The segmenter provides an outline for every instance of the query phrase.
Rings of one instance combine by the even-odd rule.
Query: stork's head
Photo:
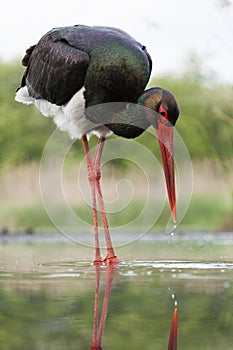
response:
[[[176,222],[176,201],[175,184],[174,169],[174,165],[173,138],[173,127],[175,124],[179,115],[179,108],[177,103],[173,95],[168,91],[161,88],[156,87],[145,91],[143,95],[143,101],[141,101],[146,108],[146,117],[151,125],[154,126],[159,142],[162,159],[166,182],[169,201],[173,219],[174,223]]]

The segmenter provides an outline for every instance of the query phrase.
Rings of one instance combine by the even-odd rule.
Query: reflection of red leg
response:
[[[178,323],[178,312],[177,308],[176,308],[173,315],[172,322],[170,330],[170,335],[169,339],[168,350],[177,350],[177,341]]]
[[[102,221],[105,234],[106,244],[107,250],[107,254],[104,260],[108,262],[109,263],[119,263],[119,261],[116,256],[113,248],[111,239],[109,231],[106,213],[105,211],[103,197],[100,184],[101,173],[100,168],[101,158],[103,150],[105,138],[101,137],[98,142],[98,144],[93,164],[95,175],[96,184],[96,188],[98,196],[100,208]]]
[[[99,295],[100,277],[101,269],[100,265],[96,265],[96,280],[95,293],[94,312],[93,329],[93,333],[92,342],[90,350],[99,350],[98,343],[98,322],[99,304]]]
[[[108,307],[111,289],[111,287],[116,267],[116,265],[112,264],[111,264],[106,267],[106,272],[107,276],[106,283],[104,298],[103,302],[101,315],[100,319],[99,328],[98,327],[98,316],[99,308],[100,286],[100,282],[101,266],[97,265],[96,266],[96,276],[95,297],[94,311],[93,332],[92,343],[90,349],[91,350],[102,350],[102,340],[104,332],[107,315],[108,311]]]
[[[107,266],[107,278],[105,292],[102,308],[102,310],[99,327],[98,334],[98,345],[100,350],[102,347],[102,340],[105,326],[108,310],[109,299],[110,295],[112,282],[113,280],[114,274],[116,267],[116,265],[112,264]]]
[[[99,239],[98,232],[98,221],[96,205],[96,193],[95,178],[95,174],[94,169],[90,155],[89,150],[88,142],[86,136],[82,137],[83,146],[86,158],[88,177],[88,179],[90,184],[92,196],[93,217],[94,223],[95,246],[96,251],[95,254],[95,259],[94,263],[101,263],[102,261],[100,251]]]

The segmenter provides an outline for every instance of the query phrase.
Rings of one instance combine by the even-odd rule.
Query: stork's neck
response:
[[[135,103],[128,103],[130,104],[123,103],[124,108],[117,112],[112,113],[109,119],[110,122],[104,124],[115,134],[127,138],[134,138],[142,134],[150,125],[150,123],[146,117],[146,114],[144,110],[144,106],[138,101]]]
[[[162,97],[162,93],[160,88],[153,88],[145,91],[138,99],[135,104],[129,104],[125,106],[125,108],[118,113],[113,113],[110,119],[111,123],[104,124],[117,135],[128,138],[134,138],[138,136],[144,132],[151,124],[150,120],[154,118],[154,111],[158,110]],[[149,115],[151,110],[152,116]]]

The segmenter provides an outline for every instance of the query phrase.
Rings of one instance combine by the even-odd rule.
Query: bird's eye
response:
[[[168,122],[168,113],[166,109],[161,105],[160,104],[159,111],[160,117],[160,121],[165,124]]]

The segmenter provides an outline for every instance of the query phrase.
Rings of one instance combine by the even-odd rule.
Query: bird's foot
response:
[[[100,266],[105,265],[105,259],[100,258],[96,258],[93,262],[93,265],[96,266]]]
[[[115,265],[120,263],[120,261],[117,257],[116,255],[107,253],[106,257],[104,259],[105,264],[109,264],[107,265],[113,264]]]
[[[108,249],[107,252],[106,257],[103,259],[102,259],[99,251],[96,252],[96,257],[94,261],[93,260],[93,265],[96,266],[111,265],[115,265],[120,263],[120,261],[115,254],[113,249]]]

